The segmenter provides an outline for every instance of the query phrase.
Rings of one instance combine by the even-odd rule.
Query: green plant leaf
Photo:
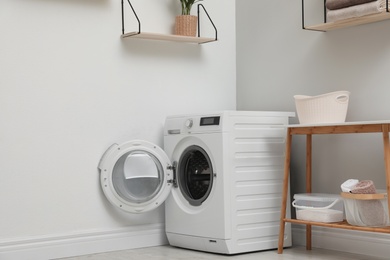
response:
[[[193,4],[197,2],[198,2],[203,0],[179,0],[181,3],[182,11],[182,15],[190,15],[191,7],[192,9]]]

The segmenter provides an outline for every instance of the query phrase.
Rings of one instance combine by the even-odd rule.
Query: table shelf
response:
[[[325,227],[331,228],[335,228],[353,230],[371,232],[385,233],[389,233],[390,235],[390,227],[368,227],[356,226],[348,224],[346,220],[345,220],[341,222],[329,223],[317,222],[309,221],[294,219],[286,219],[285,217],[284,222],[287,222],[296,224],[300,224]]]
[[[390,233],[390,227],[369,227],[349,225],[346,221],[335,223],[325,223],[292,219],[286,218],[287,202],[287,197],[290,171],[291,155],[291,147],[293,135],[306,135],[306,192],[311,194],[312,190],[312,135],[319,134],[346,134],[381,133],[383,141],[385,166],[386,186],[387,187],[386,194],[390,194],[390,143],[389,139],[390,121],[373,121],[369,122],[353,122],[333,124],[294,125],[287,126],[286,151],[284,170],[283,189],[280,224],[278,251],[280,255],[283,251],[284,235],[285,223],[287,222],[306,225],[306,246],[307,250],[311,250],[311,230],[312,226],[319,226],[333,228],[382,233]],[[390,207],[390,201],[387,197],[387,203],[389,209]]]

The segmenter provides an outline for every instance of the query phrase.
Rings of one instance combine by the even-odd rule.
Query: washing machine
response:
[[[170,116],[166,118],[164,129],[164,150],[152,143],[142,140],[135,140],[111,146],[104,154],[99,164],[101,184],[105,195],[114,206],[131,213],[141,213],[155,209],[165,202],[165,212],[166,234],[170,245],[190,249],[223,254],[234,254],[278,248],[278,242],[284,166],[286,127],[290,118],[296,115],[292,112],[249,111],[223,111],[214,113]],[[291,246],[291,224],[286,224],[284,246]]]

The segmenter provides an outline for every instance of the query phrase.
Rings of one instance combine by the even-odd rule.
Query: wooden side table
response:
[[[301,224],[306,224],[306,249],[311,251],[311,226],[317,226],[364,231],[386,233],[390,233],[390,227],[366,227],[349,225],[346,221],[334,223],[327,223],[290,219],[286,218],[287,197],[290,169],[291,147],[292,139],[293,135],[306,135],[306,193],[312,193],[312,183],[311,179],[312,175],[312,135],[323,134],[341,134],[364,133],[382,133],[383,138],[386,182],[387,194],[390,194],[390,147],[389,140],[390,120],[388,121],[354,122],[349,122],[337,124],[305,125],[291,125],[287,126],[286,151],[284,171],[283,189],[279,236],[278,253],[279,254],[283,253],[284,233],[286,222]],[[390,201],[388,198],[388,207],[390,210]]]

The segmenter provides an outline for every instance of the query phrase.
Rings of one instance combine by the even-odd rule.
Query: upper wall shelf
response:
[[[334,22],[330,22],[316,25],[304,27],[304,29],[310,30],[321,31],[325,31],[323,32],[354,26],[371,23],[382,21],[390,19],[390,13],[386,12],[382,13],[376,14],[370,15],[354,18],[347,19],[339,21]]]
[[[193,37],[174,35],[169,35],[153,33],[140,32],[142,33],[136,32],[131,32],[127,33],[121,35],[122,38],[132,37],[135,38],[151,40],[156,40],[171,41],[178,42],[195,43],[200,44],[215,41],[217,40],[214,38],[197,37]]]
[[[353,18],[332,22],[326,22],[326,0],[324,0],[324,23],[310,26],[305,26],[304,13],[304,0],[302,0],[302,28],[308,30],[320,31],[324,32],[338,29],[350,27],[365,24],[377,22],[386,20],[390,19],[390,13],[388,7],[388,0],[386,2],[387,7],[385,12]]]
[[[127,0],[138,23],[138,31],[128,32],[130,33],[125,33],[124,22],[124,0],[121,0],[122,16],[122,33],[121,37],[124,38],[130,38],[128,37],[134,38],[152,40],[172,41],[176,42],[193,43],[199,44],[217,41],[217,31],[216,27],[210,17],[205,8],[202,4],[198,4],[197,7],[198,31],[198,37],[183,36],[177,35],[161,34],[155,33],[141,32],[141,23],[130,1],[131,0]],[[207,16],[210,22],[214,28],[215,33],[215,37],[213,38],[200,37],[200,6],[203,10]]]

